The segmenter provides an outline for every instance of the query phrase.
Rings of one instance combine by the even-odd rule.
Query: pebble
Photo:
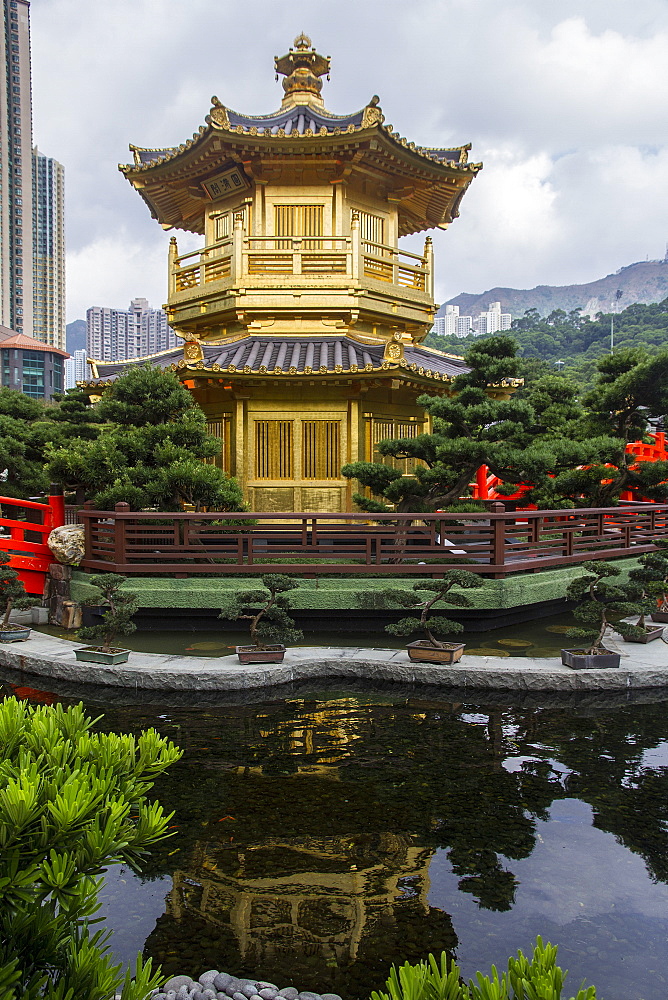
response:
[[[197,981],[187,975],[178,975],[171,978],[164,984],[161,990],[154,991],[146,1000],[344,1000],[338,994],[332,993],[319,994],[311,991],[301,991],[291,986],[280,988],[271,982],[236,977],[227,973],[212,969],[201,974]]]
[[[176,995],[182,986],[191,986],[195,985],[191,977],[184,975],[179,975],[170,979],[163,988],[163,991],[168,994],[172,990]]]

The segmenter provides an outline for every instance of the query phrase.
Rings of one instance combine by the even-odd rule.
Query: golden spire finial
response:
[[[324,57],[317,53],[309,37],[303,32],[294,39],[294,48],[290,48],[289,53],[281,57],[275,57],[276,79],[280,73],[286,77],[282,84],[285,92],[283,108],[302,104],[312,105],[318,108],[324,108],[324,103],[320,94],[322,82],[319,78],[326,74],[329,80],[330,57]]]

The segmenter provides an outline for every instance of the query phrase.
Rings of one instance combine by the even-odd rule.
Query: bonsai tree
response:
[[[127,577],[115,574],[98,574],[90,577],[89,582],[100,590],[108,609],[103,615],[103,620],[99,624],[80,628],[77,632],[77,638],[87,641],[91,640],[100,642],[99,649],[103,652],[112,652],[118,636],[130,635],[137,629],[132,619],[138,607],[138,598],[133,594],[121,592],[121,588]]]
[[[8,566],[10,559],[9,554],[0,550],[0,631],[8,631],[12,629],[9,620],[12,610],[17,609],[25,609],[31,607],[35,604],[35,599],[26,595],[26,591],[16,571]]]
[[[634,588],[634,594],[642,604],[642,610],[637,625],[645,628],[645,616],[656,611],[664,613],[668,612],[668,539],[656,539],[654,543],[659,551],[645,553],[639,560],[639,566],[629,572],[629,579]]]
[[[181,751],[151,728],[136,736],[96,731],[82,704],[65,708],[61,703],[34,707],[11,696],[0,703],[0,755],[3,789],[0,798],[0,840],[0,995],[3,1000],[66,1000],[107,1000],[118,993],[125,1000],[143,1000],[154,991],[162,977],[138,956],[134,973],[129,969],[124,979],[109,955],[109,932],[94,926],[100,919],[98,897],[104,871],[113,863],[123,863],[137,871],[151,846],[169,835],[170,817],[150,794],[154,781],[181,756]]]
[[[466,595],[454,592],[452,588],[471,589],[483,586],[483,582],[476,574],[463,570],[450,570],[444,574],[442,579],[420,581],[414,584],[412,591],[408,591],[389,588],[379,591],[361,591],[357,596],[362,607],[389,608],[399,605],[420,612],[420,617],[407,617],[384,627],[389,634],[397,636],[407,636],[418,631],[422,631],[430,645],[436,648],[447,648],[447,644],[436,638],[436,634],[443,636],[452,635],[463,631],[463,626],[459,622],[443,617],[430,617],[430,612],[436,604],[441,603],[460,608],[469,608],[472,603]],[[429,596],[418,593],[421,591],[429,591]]]
[[[573,616],[583,625],[568,630],[567,635],[571,638],[584,640],[587,646],[581,651],[586,655],[596,655],[608,652],[603,646],[603,639],[608,630],[617,631],[625,637],[638,637],[644,635],[645,628],[619,621],[611,622],[609,616],[613,613],[615,617],[634,614],[642,614],[642,608],[637,600],[628,600],[635,592],[634,588],[624,587],[610,582],[610,578],[619,576],[620,570],[609,563],[590,561],[582,564],[584,575],[573,580],[566,590],[568,599],[583,602],[573,610]]]
[[[229,601],[221,607],[220,619],[249,620],[250,637],[252,646],[258,650],[265,650],[270,645],[294,643],[300,641],[303,637],[302,631],[296,628],[296,623],[288,614],[289,600],[285,593],[298,587],[300,583],[283,574],[266,574],[261,577],[263,589],[242,591],[230,597]]]

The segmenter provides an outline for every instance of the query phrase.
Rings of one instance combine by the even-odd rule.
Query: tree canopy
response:
[[[534,370],[524,387],[509,397],[503,388],[523,373],[514,338],[504,335],[475,340],[464,357],[470,370],[454,379],[450,396],[420,396],[417,401],[433,419],[433,431],[417,437],[380,441],[377,451],[387,459],[419,460],[410,476],[388,461],[350,463],[342,468],[343,475],[357,481],[372,494],[355,493],[353,498],[360,508],[371,512],[425,512],[450,507],[466,497],[479,467],[484,464],[502,482],[498,492],[512,494],[521,484],[529,488],[524,500],[545,508],[569,506],[605,506],[615,502],[623,490],[637,488],[641,496],[660,501],[668,496],[668,462],[636,462],[634,455],[626,455],[626,443],[646,435],[650,419],[668,411],[668,351],[652,356],[641,349],[624,350],[601,360],[593,390],[582,399],[575,384],[566,377]]]
[[[169,372],[146,365],[131,370],[108,387],[94,410],[103,422],[95,439],[78,437],[66,446],[51,448],[47,468],[51,478],[92,501],[101,509],[109,509],[122,500],[137,509],[152,507],[167,511],[181,509],[184,503],[226,511],[244,510],[242,493],[237,483],[215,466],[201,460],[214,457],[220,447],[219,440],[207,432],[204,414],[189,391]]]

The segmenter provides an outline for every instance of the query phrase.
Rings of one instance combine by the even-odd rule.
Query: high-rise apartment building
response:
[[[489,304],[486,312],[481,312],[479,316],[474,320],[474,331],[479,335],[487,335],[511,329],[512,321],[512,315],[509,313],[501,313],[501,302],[494,302]]]
[[[29,0],[1,0],[5,27],[2,36],[4,71],[0,76],[0,323],[20,333],[33,334],[33,196],[32,173],[32,123],[29,14]]]
[[[85,349],[75,350],[73,355],[64,361],[64,387],[66,390],[75,387],[77,382],[86,380],[88,375],[87,354]]]
[[[0,74],[0,324],[62,350],[65,345],[64,183],[62,166],[32,147],[32,121],[29,0],[0,0],[3,18],[2,49],[4,72]]]
[[[145,298],[132,299],[127,311],[104,307],[92,307],[87,310],[87,325],[86,348],[88,356],[98,361],[121,361],[153,354],[176,347],[180,342],[167,323],[165,310],[151,308]]]
[[[32,157],[33,177],[33,280],[34,284],[33,307],[33,336],[37,339],[64,350],[66,339],[65,294],[64,196],[64,167],[54,159],[46,156],[35,147]]]

